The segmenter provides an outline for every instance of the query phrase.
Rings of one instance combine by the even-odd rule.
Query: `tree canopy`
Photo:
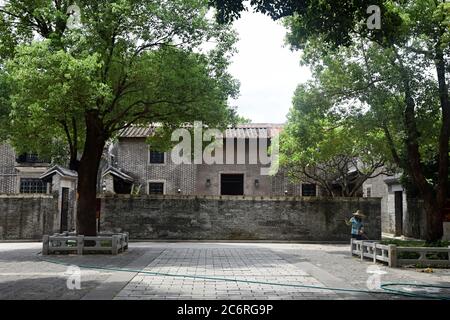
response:
[[[25,1],[9,1],[2,10],[3,26],[12,32],[2,34],[2,55],[13,59],[8,65],[9,78],[15,89],[12,106],[12,120],[16,123],[11,128],[10,138],[18,149],[32,149],[46,155],[54,153],[48,144],[40,142],[51,139],[66,140],[73,159],[82,149],[84,138],[84,111],[97,110],[108,135],[112,135],[125,126],[150,121],[176,126],[195,117],[206,122],[223,123],[229,112],[226,103],[227,98],[237,92],[237,84],[226,71],[235,36],[228,26],[220,26],[206,19],[206,7],[204,1],[170,1],[164,2],[114,1],[80,2],[82,27],[78,29],[66,28],[68,1],[46,1],[31,4],[38,7],[25,7]],[[216,41],[216,48],[207,54],[199,52],[204,41]],[[10,43],[17,43],[16,50],[11,51]],[[38,35],[38,39],[28,36],[31,34]]]
[[[133,125],[146,125],[158,122],[162,127],[161,135],[177,127],[198,120],[212,126],[226,125],[234,114],[227,104],[228,98],[237,94],[238,84],[227,71],[229,60],[234,51],[235,35],[229,24],[218,24],[208,13],[207,0],[175,0],[165,1],[123,0],[77,1],[76,11],[67,0],[39,1],[9,0],[0,10],[0,43],[1,70],[10,88],[9,98],[8,137],[18,149],[30,149],[45,154],[53,154],[64,144],[70,155],[70,167],[78,171],[78,186],[79,196],[77,224],[82,234],[95,234],[95,212],[96,178],[105,143],[123,129]]]
[[[448,162],[450,123],[450,111],[448,87],[450,46],[448,41],[449,29],[450,4],[442,1],[425,0],[383,1],[381,14],[382,28],[378,31],[368,31],[361,27],[361,21],[356,20],[354,28],[349,29],[349,41],[342,42],[329,36],[339,36],[339,32],[333,30],[316,32],[316,37],[312,37],[304,30],[305,18],[302,14],[296,14],[286,19],[285,24],[289,28],[288,41],[295,49],[303,49],[303,63],[312,66],[318,87],[324,92],[333,105],[359,115],[355,120],[365,119],[367,133],[379,132],[389,153],[386,157],[406,174],[417,187],[419,194],[425,201],[425,207],[427,214],[428,240],[433,241],[442,235],[442,212],[448,193]],[[343,112],[341,119],[349,119],[347,112]],[[431,167],[437,168],[433,175],[428,171]],[[358,135],[358,138],[366,139],[366,135]]]
[[[372,178],[384,173],[390,173],[388,166],[389,153],[384,143],[382,130],[371,127],[370,119],[363,113],[339,109],[340,105],[335,103],[328,87],[323,84],[308,83],[297,88],[293,101],[293,106],[288,116],[288,121],[280,139],[280,164],[287,169],[288,174],[294,179],[299,181],[317,184],[330,196],[361,196],[360,191],[362,185],[367,179]]]
[[[303,61],[312,66],[320,75],[319,88],[339,92],[339,96],[332,99],[331,104],[341,104],[343,98],[347,100],[355,99],[358,105],[363,104],[368,108],[364,116],[373,118],[374,128],[381,128],[393,161],[410,177],[424,201],[427,214],[427,240],[432,241],[442,237],[442,211],[447,201],[448,187],[450,121],[449,82],[450,31],[450,2],[442,0],[382,0],[376,1],[354,0],[342,1],[314,0],[284,1],[252,0],[248,7],[277,19],[285,17],[285,24],[288,28],[287,42],[295,49],[304,49]],[[217,1],[210,2],[219,8],[220,18],[226,21],[239,17],[240,12],[247,9],[241,1]],[[373,5],[378,6],[381,23],[381,28],[369,28],[367,24],[370,14],[368,8]],[[437,171],[431,179],[428,171],[434,160]],[[335,72],[341,79],[335,78],[329,82],[323,80]],[[361,61],[352,66],[352,61]],[[339,54],[346,54],[339,60]],[[352,52],[344,52],[351,47]]]

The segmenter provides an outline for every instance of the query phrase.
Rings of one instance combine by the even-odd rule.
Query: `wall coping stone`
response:
[[[44,199],[53,199],[54,197],[53,195],[47,194],[0,194],[0,198],[13,199],[27,199],[31,198]]]
[[[302,201],[306,202],[327,201],[336,201],[353,203],[356,202],[371,202],[380,201],[381,197],[369,197],[371,198],[363,197],[324,197],[320,196],[314,197],[290,196],[221,196],[199,195],[135,195],[113,194],[115,195],[107,194],[100,194],[96,197],[103,199],[134,199],[139,200],[154,199],[187,200],[200,200],[204,199],[211,200],[223,200],[246,201]]]

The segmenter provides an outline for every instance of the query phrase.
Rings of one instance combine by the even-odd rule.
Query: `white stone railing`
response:
[[[47,235],[44,235],[43,240],[43,247],[42,254],[47,255],[57,253],[76,253],[81,255],[85,253],[109,253],[115,255],[128,249],[129,235],[128,233],[103,233],[96,236],[90,236],[76,235],[73,233],[66,232],[61,234],[55,234],[51,236]]]
[[[430,266],[450,266],[450,245],[448,248],[442,247],[423,247],[419,248],[411,247],[397,247],[397,264],[400,265],[418,264]],[[410,252],[415,253],[419,255],[419,257],[415,259],[411,259],[399,258],[399,253],[403,252]],[[438,253],[447,253],[447,259],[431,259],[427,257],[429,255]]]
[[[390,257],[393,257],[393,251],[395,251],[395,246],[391,245],[383,245],[378,242],[374,241],[365,240],[357,240],[351,239],[351,254],[360,256],[362,261],[365,258],[371,258],[375,264],[376,260],[377,261],[387,262],[391,267],[392,262]]]
[[[411,265],[418,264],[430,266],[450,266],[450,245],[448,248],[440,247],[399,247],[393,244],[387,245],[383,245],[376,241],[364,240],[357,240],[351,239],[351,254],[360,256],[361,260],[368,258],[372,259],[375,264],[376,261],[387,262],[390,267],[394,267],[406,265]],[[398,258],[400,253],[409,252],[415,253],[420,256],[415,259]],[[437,253],[447,253],[447,259],[431,259],[426,256]]]

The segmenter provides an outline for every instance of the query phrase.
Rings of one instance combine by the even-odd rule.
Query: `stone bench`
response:
[[[51,236],[47,235],[44,235],[43,240],[43,247],[42,254],[46,255],[58,253],[68,253],[79,254],[81,255],[85,253],[106,253],[116,255],[120,252],[123,252],[128,249],[129,235],[128,233],[102,233],[97,236],[92,236],[76,235],[75,233],[67,232],[56,234]]]

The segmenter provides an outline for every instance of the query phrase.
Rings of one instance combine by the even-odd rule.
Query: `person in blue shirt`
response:
[[[362,240],[367,238],[364,233],[364,228],[363,219],[366,215],[362,214],[360,210],[357,210],[354,214],[353,212],[353,217],[347,221],[346,219],[345,221],[348,226],[352,225],[351,226],[351,237],[357,240]]]

